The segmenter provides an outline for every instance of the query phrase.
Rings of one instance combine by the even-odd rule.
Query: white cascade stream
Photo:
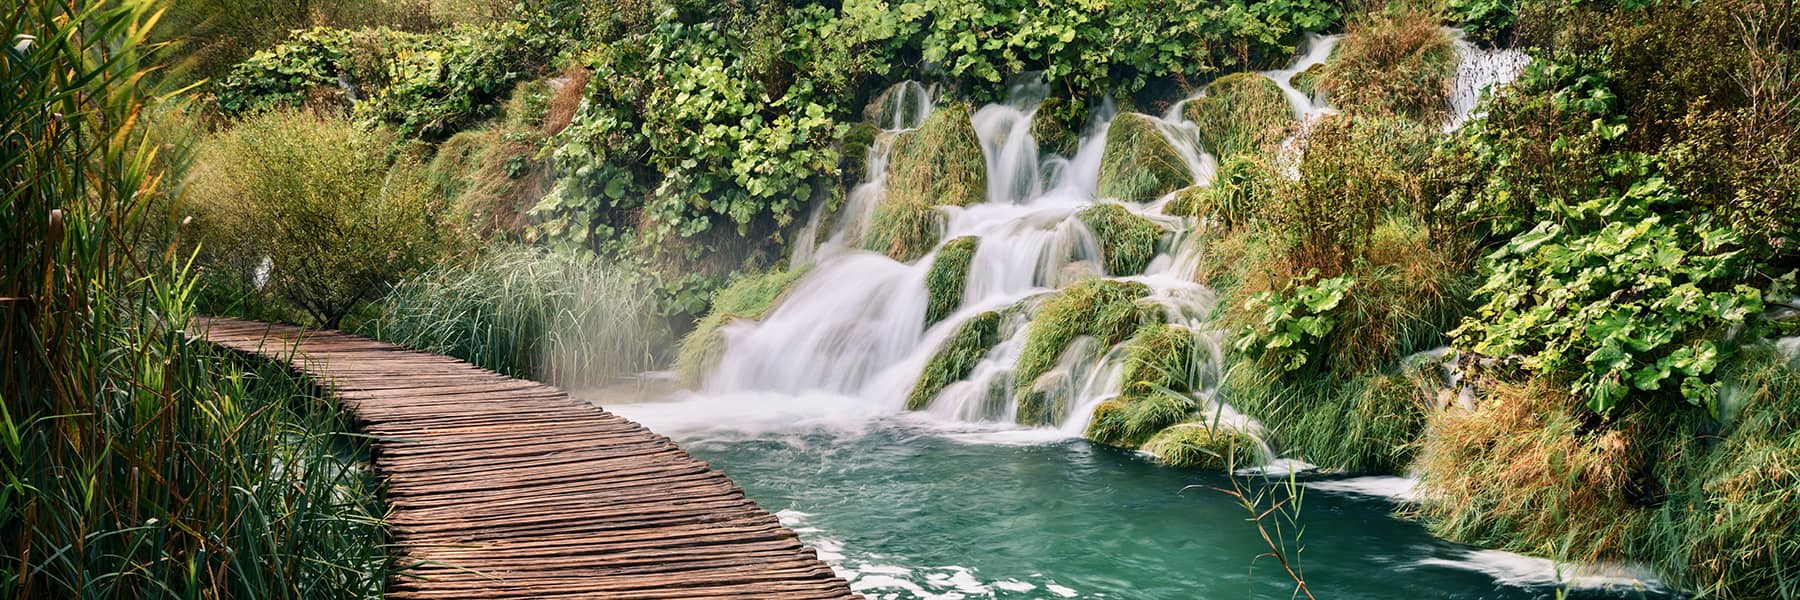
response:
[[[989,351],[967,379],[947,386],[923,414],[942,421],[1011,425],[1018,408],[1012,372],[1024,344],[1033,302],[1077,278],[1102,276],[1099,244],[1075,213],[1102,201],[1095,193],[1106,131],[1112,117],[1109,102],[1082,137],[1073,156],[1061,156],[1041,150],[1031,132],[1031,119],[1046,90],[1040,85],[1013,85],[1010,101],[981,107],[971,116],[986,162],[988,181],[984,202],[967,207],[942,207],[943,241],[971,235],[979,238],[959,309],[929,329],[924,323],[928,300],[926,277],[937,250],[908,265],[859,248],[864,226],[884,195],[889,146],[894,135],[918,125],[922,119],[895,119],[870,148],[865,181],[855,187],[828,231],[820,231],[825,216],[815,213],[799,237],[792,264],[814,266],[761,321],[741,320],[725,327],[726,351],[704,379],[699,393],[708,396],[744,394],[820,405],[820,413],[895,414],[903,412],[907,396],[933,352],[965,321],[982,313],[1024,304],[1029,310],[1011,313],[1002,327],[1002,342]],[[1152,290],[1149,300],[1162,308],[1170,324],[1192,329],[1210,356],[1208,381],[1218,381],[1224,336],[1204,321],[1215,301],[1213,291],[1191,279],[1200,251],[1197,244],[1181,243],[1191,222],[1159,212],[1163,202],[1120,205],[1167,228],[1162,251],[1142,275],[1106,278],[1139,282]],[[1081,436],[1096,405],[1119,394],[1124,352],[1081,338],[1064,351],[1056,367],[1037,382],[1040,389],[1053,386],[1070,413],[1047,432],[1064,437]],[[1490,52],[1464,45],[1465,68],[1458,71],[1455,122],[1465,120],[1475,104],[1459,92],[1509,81],[1522,63],[1504,51]],[[1291,77],[1327,59],[1340,36],[1313,36],[1288,69],[1264,72],[1278,83],[1304,123],[1334,112],[1325,98],[1311,97],[1293,88]],[[1179,106],[1155,121],[1163,134],[1180,151],[1198,185],[1209,184],[1215,161],[1198,143],[1195,125],[1179,117]],[[1213,385],[1196,393],[1201,415],[1261,436],[1261,425],[1214,399]],[[928,114],[935,106],[929,90],[915,84],[894,96],[909,106],[890,107],[893,114]]]

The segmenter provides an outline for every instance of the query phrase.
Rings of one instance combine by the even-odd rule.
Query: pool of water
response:
[[[911,414],[878,414],[857,401],[747,394],[728,397],[683,396],[661,401],[608,405],[609,409],[678,440],[689,452],[728,474],[761,506],[776,513],[860,592],[872,598],[1044,598],[1233,599],[1296,597],[1295,583],[1273,558],[1244,506],[1218,488],[1231,488],[1229,477],[1162,467],[1135,453],[1114,450],[1047,431],[934,421]],[[1298,568],[1315,597],[1342,599],[1446,598],[1464,599],[1605,598],[1670,598],[1646,575],[1627,569],[1572,569],[1513,554],[1468,548],[1433,538],[1420,525],[1393,516],[1397,503],[1383,494],[1403,493],[1408,482],[1395,477],[1311,481],[1302,489]]]

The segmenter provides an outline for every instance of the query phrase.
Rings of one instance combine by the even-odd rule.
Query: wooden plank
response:
[[[198,319],[189,334],[228,349],[288,363],[328,389],[353,411],[361,428],[374,437],[375,466],[387,485],[388,522],[403,569],[389,584],[389,598],[431,598],[836,599],[859,597],[771,514],[752,503],[734,483],[663,436],[543,384],[510,378],[457,360],[331,331],[309,331],[242,320]]]

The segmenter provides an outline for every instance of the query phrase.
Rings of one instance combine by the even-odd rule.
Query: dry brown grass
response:
[[[1422,121],[1437,122],[1445,116],[1459,54],[1441,27],[1442,19],[1437,9],[1425,6],[1396,5],[1385,9],[1371,11],[1350,19],[1346,36],[1316,82],[1316,86],[1329,94],[1334,104],[1350,113],[1404,116]]]
[[[1545,382],[1513,383],[1489,380],[1475,410],[1449,408],[1430,415],[1420,457],[1422,502],[1417,509],[1434,533],[1455,541],[1568,560],[1596,561],[1621,558],[1645,530],[1652,512],[1632,502],[1630,490],[1647,467],[1637,442],[1649,432],[1644,423],[1617,422],[1591,430],[1577,414],[1579,403],[1558,387]]]
[[[543,121],[543,130],[545,134],[554,136],[564,130],[572,121],[585,95],[585,91],[592,74],[589,70],[578,65],[572,65],[564,69],[559,84],[553,83],[555,87],[554,93],[551,97]]]

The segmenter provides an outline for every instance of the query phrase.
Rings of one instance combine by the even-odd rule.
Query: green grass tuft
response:
[[[1053,368],[1058,358],[1074,339],[1080,336],[1091,336],[1107,347],[1120,343],[1134,333],[1141,324],[1159,321],[1162,315],[1153,309],[1139,305],[1138,301],[1150,293],[1149,288],[1140,283],[1097,279],[1081,281],[1055,294],[1041,306],[1030,324],[1025,345],[1015,372],[1017,395],[1022,398],[1028,394],[1039,377]]]
[[[1194,421],[1178,424],[1164,429],[1144,444],[1143,450],[1155,456],[1166,465],[1177,467],[1221,471],[1251,465],[1256,459],[1256,440],[1246,433],[1233,427],[1216,426],[1207,422]]]
[[[1126,276],[1140,274],[1156,255],[1158,244],[1165,232],[1160,226],[1146,218],[1133,213],[1118,204],[1101,203],[1082,210],[1076,215],[1095,235],[1100,244],[1103,257],[1108,273],[1114,276]]]
[[[989,311],[976,316],[962,323],[936,351],[926,364],[908,397],[907,410],[922,410],[928,407],[942,389],[955,382],[966,378],[989,351],[999,343],[1004,316],[1001,312]]]
[[[925,322],[927,328],[953,313],[962,303],[970,265],[979,244],[979,237],[965,236],[951,240],[940,247],[927,274],[928,306]]]
[[[931,114],[920,128],[900,133],[894,140],[890,156],[887,195],[876,208],[863,240],[864,248],[883,253],[901,262],[910,262],[926,254],[938,242],[940,216],[933,206],[966,206],[981,202],[986,192],[986,163],[966,103],[945,107]]]
[[[1378,10],[1351,21],[1346,36],[1338,45],[1331,59],[1312,82],[1319,89],[1326,91],[1334,104],[1348,113],[1357,114],[1401,116],[1424,122],[1435,122],[1447,115],[1449,94],[1460,58],[1451,38],[1442,29],[1440,16],[1429,10],[1399,6],[1386,10]]]
[[[1270,78],[1256,73],[1240,72],[1224,76],[1207,85],[1203,96],[1188,101],[1183,107],[1183,115],[1197,125],[1200,139],[1204,147],[1222,160],[1245,153],[1259,152],[1280,142],[1286,131],[1294,122],[1293,111],[1280,87]]]
[[[1154,117],[1135,113],[1123,113],[1115,117],[1108,129],[1098,177],[1098,193],[1100,197],[1132,202],[1148,202],[1193,183],[1192,176],[1185,161],[1161,131]]]

